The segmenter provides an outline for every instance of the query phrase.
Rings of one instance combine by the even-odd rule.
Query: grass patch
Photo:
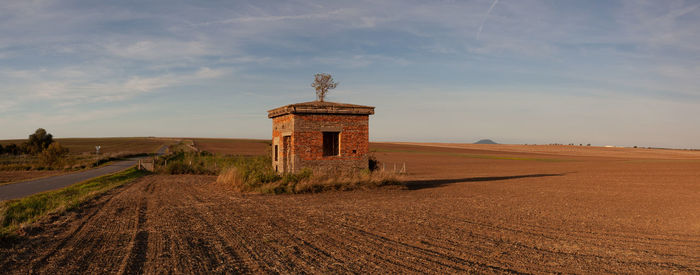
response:
[[[348,190],[368,188],[386,185],[393,185],[400,184],[399,175],[392,173],[375,171],[371,173],[368,169],[354,173],[336,174],[328,174],[314,173],[310,170],[304,170],[297,173],[279,174],[272,169],[272,161],[269,154],[261,156],[247,156],[212,154],[206,151],[196,152],[186,150],[179,150],[181,145],[171,147],[171,154],[156,159],[156,172],[164,174],[181,174],[218,175],[217,182],[228,184],[240,192],[250,192],[270,194],[286,194],[311,193],[335,190]]]
[[[84,202],[92,198],[109,190],[132,181],[149,173],[137,170],[133,167],[124,171],[113,174],[100,177],[72,185],[63,189],[36,194],[20,199],[7,201],[0,204],[0,239],[11,236],[22,226],[33,222],[50,213],[61,213],[61,212],[74,209]]]
[[[236,165],[241,165],[250,161],[249,157],[226,155],[215,155],[204,151],[200,152],[184,151],[180,151],[159,157],[156,161],[156,172],[163,174],[187,174],[210,175],[218,175],[224,168]]]
[[[251,192],[267,194],[288,194],[315,193],[329,191],[341,191],[374,188],[387,185],[397,185],[401,184],[400,176],[394,173],[364,170],[355,173],[333,174],[315,173],[307,169],[297,173],[289,173],[280,175],[273,171],[269,165],[269,158],[261,161],[262,157],[247,163],[242,166],[232,166],[222,171],[217,179],[217,182],[228,184],[238,191],[243,192]]]
[[[194,140],[182,140],[175,144],[174,144],[168,146],[168,151],[172,153],[183,152],[197,152],[197,150],[195,146]]]
[[[510,160],[540,161],[545,162],[563,162],[570,161],[572,160],[549,158],[533,158],[521,157],[507,156],[485,155],[481,155],[462,153],[451,152],[433,151],[411,150],[389,149],[373,149],[372,152],[390,152],[409,153],[414,154],[437,155],[443,155],[461,157],[481,159],[487,159]]]

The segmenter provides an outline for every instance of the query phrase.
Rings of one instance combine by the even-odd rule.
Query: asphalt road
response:
[[[116,162],[112,164],[98,168],[88,170],[81,172],[62,175],[32,180],[0,186],[0,201],[20,198],[37,193],[58,189],[93,178],[121,171],[136,165],[139,158],[135,158]],[[156,154],[160,155],[164,154],[167,147],[163,145]]]

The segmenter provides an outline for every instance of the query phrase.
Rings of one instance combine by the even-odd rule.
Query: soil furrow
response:
[[[38,272],[43,273],[322,273],[499,273],[696,273],[700,272],[699,225],[690,220],[651,223],[666,216],[666,212],[654,212],[653,203],[636,201],[634,196],[624,197],[624,201],[609,208],[625,210],[627,205],[637,205],[633,214],[651,211],[647,220],[624,219],[624,215],[596,209],[601,196],[585,193],[589,188],[570,183],[569,176],[542,178],[531,177],[500,180],[495,184],[483,180],[439,186],[412,190],[384,189],[316,194],[270,196],[235,193],[209,176],[178,175],[174,176],[152,175],[113,191],[64,216],[42,221],[15,245],[0,247],[0,265],[11,274]],[[581,164],[556,164],[567,170],[578,170],[576,177],[587,174]],[[686,202],[669,213],[689,213],[697,204]],[[563,173],[544,169],[533,169],[532,173]],[[557,207],[540,207],[542,200]],[[615,217],[615,223],[607,223],[607,215]],[[649,196],[664,192],[654,189]],[[641,187],[625,186],[625,191]],[[689,227],[670,226],[674,223]],[[557,214],[563,208],[567,214]]]

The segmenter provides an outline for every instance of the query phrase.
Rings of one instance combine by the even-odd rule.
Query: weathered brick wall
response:
[[[290,114],[285,116],[282,116],[273,118],[272,146],[271,155],[272,153],[272,162],[273,168],[280,172],[283,172],[283,161],[285,156],[282,144],[282,137],[285,135],[290,135],[293,131],[293,118]],[[275,146],[278,146],[278,151],[277,162],[275,159]],[[293,159],[290,155],[291,160],[289,164],[293,167]],[[291,150],[289,154],[293,154]],[[292,139],[294,138],[292,135]]]
[[[312,114],[294,114],[294,135],[296,139],[294,143],[295,161],[301,167],[309,167],[316,170],[345,170],[366,168],[367,164],[367,156],[369,149],[368,139],[369,137],[369,117],[365,115]],[[323,131],[340,132],[339,147],[339,156],[323,156]]]
[[[294,172],[307,167],[316,170],[325,170],[340,171],[367,168],[367,161],[369,150],[369,115],[312,114],[290,114],[273,118],[273,146],[278,143],[281,152],[282,135],[291,127],[292,136],[291,161]],[[340,132],[339,147],[340,154],[336,156],[323,156],[323,131]],[[274,155],[272,164],[281,166],[283,155],[279,155],[279,162],[274,162]]]

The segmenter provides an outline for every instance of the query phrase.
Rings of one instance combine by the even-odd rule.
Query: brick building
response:
[[[368,168],[369,137],[369,115],[374,114],[374,107],[330,102],[314,101],[288,105],[268,111],[268,117],[273,120],[272,148],[272,160],[273,168],[280,173],[300,171],[306,167],[316,171],[345,171],[357,169]]]

